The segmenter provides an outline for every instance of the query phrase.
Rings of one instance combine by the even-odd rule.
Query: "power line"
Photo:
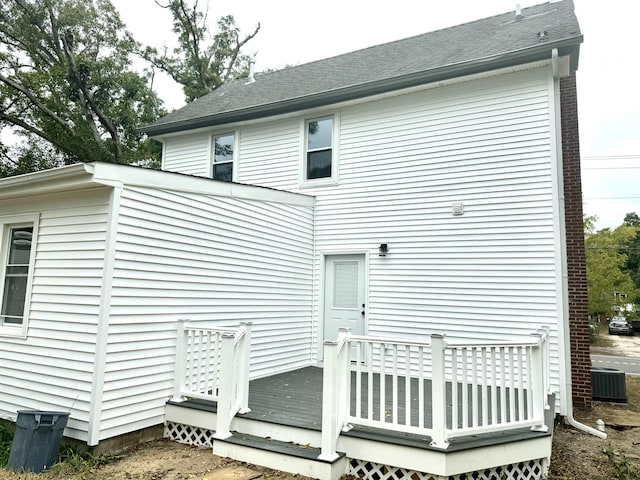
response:
[[[605,167],[582,167],[582,170],[638,170],[640,169],[640,165],[636,166],[616,167],[609,166]]]
[[[621,155],[599,156],[582,156],[581,159],[583,161],[592,161],[613,160],[635,160],[640,159],[640,154],[636,155],[637,154],[630,154],[628,155]]]
[[[617,200],[636,199],[640,199],[640,196],[617,196],[615,197],[583,197],[583,200]]]

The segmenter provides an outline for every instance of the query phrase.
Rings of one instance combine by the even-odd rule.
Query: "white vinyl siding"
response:
[[[493,339],[525,335],[545,324],[551,328],[555,339],[560,316],[555,239],[553,206],[550,116],[551,81],[549,69],[539,68],[415,92],[340,109],[340,185],[303,190],[317,198],[316,211],[315,306],[320,305],[320,252],[370,250],[368,318],[368,333],[426,338],[430,333],[445,333],[451,337]],[[298,165],[294,147],[295,124],[290,119],[242,129],[240,181],[296,191],[292,177]],[[464,216],[452,216],[453,202],[464,203]],[[376,250],[381,242],[390,245],[388,257],[379,257]],[[554,345],[552,355],[554,378],[557,383],[558,356]]]
[[[0,415],[13,415],[19,409],[37,409],[70,411],[71,415],[65,434],[83,440],[87,439],[92,379],[94,370],[94,354],[96,346],[97,314],[99,308],[109,195],[109,188],[67,194],[30,197],[27,210],[39,212],[40,218],[37,236],[27,338],[0,337],[0,392]],[[0,201],[0,215],[23,213],[25,201]]]
[[[204,177],[208,177],[211,170],[211,135],[207,133],[199,133],[197,134],[190,134],[173,137],[170,137],[163,142],[163,156],[162,169],[168,171]]]
[[[132,187],[123,189],[119,214],[103,397],[101,438],[106,438],[138,428],[162,423],[164,416],[164,405],[173,388],[177,320],[204,321],[212,325],[236,326],[243,321],[253,322],[251,376],[255,377],[311,364],[312,260],[312,208],[280,203]]]
[[[287,190],[296,190],[299,186],[299,177],[301,157],[303,150],[301,143],[304,137],[300,132],[301,120],[295,118],[270,123],[243,127],[240,145],[238,181],[242,183],[265,186]]]

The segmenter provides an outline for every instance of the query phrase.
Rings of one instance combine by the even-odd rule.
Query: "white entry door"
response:
[[[338,333],[338,329],[342,327],[350,327],[353,334],[364,335],[365,331],[366,306],[365,301],[365,255],[335,255],[326,257],[325,268],[324,340],[336,340]]]

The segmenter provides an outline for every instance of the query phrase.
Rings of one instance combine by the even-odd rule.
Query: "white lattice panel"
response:
[[[359,478],[369,480],[492,480],[539,480],[543,478],[543,459],[533,460],[525,463],[513,464],[477,471],[469,472],[447,477],[409,470],[397,467],[383,465],[351,458],[349,466],[349,473]]]
[[[164,437],[181,443],[197,446],[208,447],[212,447],[213,443],[213,436],[216,431],[172,422],[167,422],[165,426]]]

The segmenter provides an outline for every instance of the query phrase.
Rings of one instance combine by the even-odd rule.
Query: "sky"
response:
[[[614,228],[621,224],[626,213],[634,211],[640,214],[640,94],[637,86],[640,75],[640,64],[637,60],[637,22],[640,17],[640,0],[574,0],[575,10],[584,38],[580,53],[580,62],[577,75],[584,212],[598,217],[597,228]],[[257,24],[261,25],[258,35],[246,45],[244,53],[256,55],[256,70],[277,69],[321,59],[363,48],[515,10],[517,2],[523,8],[544,2],[540,0],[395,0],[391,2],[376,0],[325,0],[316,3],[297,0],[209,0],[209,18],[213,25],[220,16],[232,14],[243,33],[252,32]],[[157,6],[154,0],[112,0],[124,21],[137,40],[155,47],[172,46],[171,17],[168,11]],[[154,86],[170,110],[184,105],[181,89],[168,78],[158,77]]]

